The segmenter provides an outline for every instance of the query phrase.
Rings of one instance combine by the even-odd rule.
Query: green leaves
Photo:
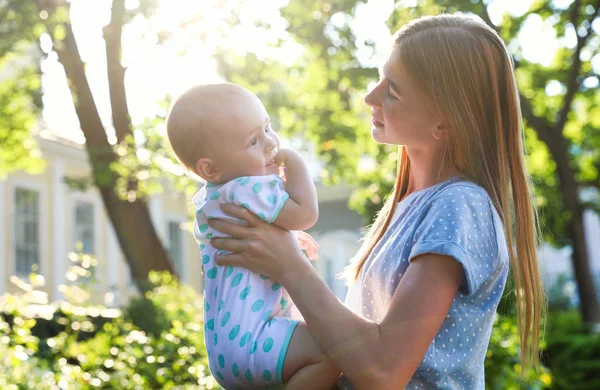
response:
[[[134,299],[123,311],[98,305],[32,300],[43,294],[39,275],[34,275],[29,284],[22,281],[19,285],[24,293],[0,296],[0,387],[4,389],[23,388],[51,389],[61,382],[63,387],[88,389],[97,387],[106,388],[131,389],[137,388],[168,389],[178,388],[193,389],[215,388],[216,383],[209,373],[204,344],[202,298],[191,287],[178,285],[174,277],[165,273],[154,273],[149,276],[154,288],[143,297]]]
[[[302,53],[291,66],[275,61],[261,61],[251,54],[229,61],[220,61],[220,68],[227,79],[241,84],[258,93],[285,136],[292,137],[298,135],[314,144],[315,150],[325,165],[321,178],[328,184],[343,180],[360,188],[353,194],[350,204],[370,221],[382,204],[382,194],[390,194],[397,164],[387,158],[396,148],[377,145],[371,140],[368,110],[362,101],[369,83],[378,80],[376,69],[361,65],[357,59],[357,38],[348,26],[360,1],[348,1],[325,4],[316,1],[300,2],[292,1],[280,11],[289,24],[290,40],[302,45]],[[570,8],[559,8],[551,1],[535,0],[527,12],[518,16],[504,14],[500,25],[495,27],[506,41],[518,61],[516,74],[521,94],[527,99],[535,115],[554,126],[564,105],[573,67],[574,29],[589,26],[583,19],[590,19],[594,10],[591,1],[582,2],[578,24],[575,28],[570,20]],[[598,72],[591,64],[600,58],[597,48],[600,44],[600,38],[596,31],[588,40],[582,51],[580,76],[576,79],[578,86],[564,129],[557,129],[557,136],[563,136],[568,147],[569,161],[577,179],[581,184],[599,188],[600,152],[600,112],[600,93],[598,88],[585,87],[583,80],[592,77],[586,82],[593,86]],[[559,187],[555,162],[545,143],[540,141],[530,123],[527,123],[528,166],[534,177],[546,240],[556,245],[569,244],[566,226],[570,216],[565,209]],[[476,14],[489,21],[487,6],[483,1],[459,0],[419,0],[414,8],[399,2],[387,23],[392,33],[412,18],[443,12],[462,12]],[[529,19],[539,17],[549,21],[556,32],[558,47],[553,61],[547,66],[523,59],[523,43],[518,38],[528,39],[519,34]],[[377,166],[369,173],[358,168],[361,156],[373,156]],[[233,58],[230,53],[222,53],[221,58]]]
[[[15,170],[23,170],[30,173],[40,173],[45,166],[35,140],[31,132],[36,123],[37,113],[37,106],[39,100],[40,77],[35,68],[20,70],[15,70],[13,78],[0,79],[0,179]],[[4,67],[9,69],[16,64],[6,59],[0,61]]]

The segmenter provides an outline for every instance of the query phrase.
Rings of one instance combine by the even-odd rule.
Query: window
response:
[[[81,252],[87,254],[93,255],[95,252],[94,229],[94,206],[91,202],[78,201],[75,207],[74,240],[74,247],[75,249],[78,242],[82,244]]]
[[[15,261],[16,265],[15,269],[15,273],[21,276],[29,274],[32,270],[32,266],[40,264],[40,238],[39,234],[40,222],[39,197],[39,192],[22,188],[15,188],[15,195]]]
[[[183,271],[183,241],[182,230],[179,222],[170,221],[168,225],[168,252],[171,259],[174,263],[175,269],[177,272],[182,273]]]

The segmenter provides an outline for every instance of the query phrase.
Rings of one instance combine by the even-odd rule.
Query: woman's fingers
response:
[[[220,219],[214,218],[210,218],[207,222],[209,226],[213,229],[217,231],[236,238],[242,239],[250,237],[250,229],[246,226]]]
[[[216,257],[216,261],[217,265],[222,266],[228,266],[230,265],[236,267],[244,267],[243,257],[241,254],[237,253],[233,253],[225,255],[220,255]]]
[[[235,253],[241,252],[245,249],[247,245],[244,241],[233,238],[213,238],[210,245],[217,249],[224,250]]]
[[[256,226],[259,224],[264,222],[254,214],[247,209],[243,207],[229,203],[225,203],[220,206],[222,211],[232,216],[240,218],[247,222],[249,226]]]
[[[226,266],[230,265],[237,266],[243,266],[243,261],[244,259],[241,253],[246,249],[247,243],[243,241],[237,239],[231,238],[215,238],[211,240],[211,244],[214,248],[231,252],[231,253],[223,255],[218,255],[216,258],[216,263],[221,266]]]

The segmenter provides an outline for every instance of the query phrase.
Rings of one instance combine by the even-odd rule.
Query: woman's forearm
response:
[[[357,388],[385,388],[385,378],[379,352],[380,334],[379,325],[355,314],[336,298],[312,266],[299,262],[300,266],[284,275],[282,282],[296,305],[302,314],[310,331],[324,351],[342,372],[346,374]]]

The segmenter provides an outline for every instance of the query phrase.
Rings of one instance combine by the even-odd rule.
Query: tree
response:
[[[32,173],[39,172],[44,166],[44,162],[40,159],[31,135],[30,130],[35,123],[36,115],[32,112],[41,105],[39,89],[38,67],[20,63],[16,52],[24,52],[32,47],[23,43],[23,38],[32,39],[33,35],[31,31],[26,31],[27,36],[23,37],[21,32],[14,28],[33,21],[27,17],[32,14],[32,4],[15,2],[12,7],[4,7],[0,9],[0,18],[7,27],[3,32],[0,42],[0,143],[0,179],[13,170],[21,169]],[[37,57],[38,52],[30,50],[26,55]]]
[[[122,43],[121,38],[124,25],[137,14],[150,13],[153,8],[153,1],[142,2],[136,10],[126,10],[124,0],[115,0],[112,5],[110,22],[104,29],[104,33],[112,122],[116,136],[116,145],[111,144],[95,103],[85,71],[85,64],[81,57],[69,16],[70,3],[63,0],[37,0],[33,2],[23,2],[19,0],[6,0],[2,11],[13,16],[2,20],[3,32],[0,44],[8,49],[12,40],[31,45],[45,33],[51,38],[53,47],[65,71],[79,123],[86,140],[85,146],[92,169],[92,183],[98,188],[108,215],[114,226],[120,246],[131,269],[133,277],[141,291],[146,291],[150,286],[146,277],[151,270],[176,272],[152,224],[146,198],[137,191],[142,184],[137,175],[141,163],[136,155],[137,149],[127,103],[124,81],[125,69],[121,62]],[[124,169],[123,159],[129,163],[128,167],[137,169]],[[123,177],[123,172],[130,173]]]
[[[557,246],[569,245],[573,248],[572,262],[579,291],[582,317],[587,324],[600,323],[600,308],[590,268],[584,233],[583,212],[588,209],[600,214],[600,202],[597,195],[600,191],[600,93],[598,89],[600,52],[600,0],[575,0],[564,9],[554,1],[536,0],[523,15],[514,18],[505,13],[501,23],[495,25],[489,17],[487,1],[455,0],[420,0],[412,6],[405,6],[406,2],[398,2],[388,22],[392,32],[411,19],[428,14],[464,12],[478,15],[498,32],[507,43],[514,57],[529,150],[528,165],[534,177],[537,200],[545,240]],[[283,133],[304,133],[305,137],[315,142],[319,153],[326,163],[323,177],[327,181],[345,180],[361,189],[354,194],[352,205],[370,221],[383,202],[376,194],[391,193],[397,157],[392,148],[374,145],[369,139],[368,115],[360,100],[370,81],[376,81],[376,67],[359,63],[356,54],[359,47],[373,47],[374,42],[359,42],[350,26],[363,2],[355,0],[326,3],[313,1],[291,2],[280,11],[289,24],[290,39],[302,45],[303,52],[292,66],[286,66],[276,61],[269,62],[259,61],[252,55],[234,57],[231,53],[221,53],[221,64],[225,77],[257,91],[266,102],[268,109],[278,117]],[[530,17],[550,22],[557,36],[574,39],[572,46],[563,43],[556,52],[554,60],[548,66],[529,61],[523,51],[518,35]],[[377,163],[374,169],[361,171],[358,167],[360,158],[365,155],[374,156]],[[559,92],[548,96],[545,89],[556,86]],[[589,188],[596,196],[583,197],[583,192]]]

